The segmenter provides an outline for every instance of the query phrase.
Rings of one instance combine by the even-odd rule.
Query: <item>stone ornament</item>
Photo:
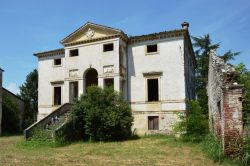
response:
[[[93,35],[94,37],[95,31],[90,28],[89,28],[87,32],[86,31],[85,35],[88,39],[92,39]]]
[[[78,70],[69,70],[69,77],[77,77],[78,75]]]
[[[105,74],[110,73],[114,73],[114,66],[113,65],[111,66],[105,66],[103,67],[103,71]]]

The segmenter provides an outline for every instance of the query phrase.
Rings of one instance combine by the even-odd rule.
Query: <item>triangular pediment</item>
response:
[[[73,43],[85,41],[89,41],[93,39],[97,39],[106,37],[118,35],[123,33],[121,30],[112,28],[105,26],[100,25],[88,22],[89,23],[87,23],[72,33],[62,40],[61,43],[64,45],[71,43]]]

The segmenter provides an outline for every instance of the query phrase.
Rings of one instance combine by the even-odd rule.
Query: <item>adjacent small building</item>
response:
[[[121,92],[123,96],[130,104],[134,118],[133,131],[138,134],[153,133],[157,132],[168,133],[172,132],[172,126],[177,122],[177,114],[186,110],[186,100],[190,100],[195,98],[195,85],[194,81],[196,62],[188,29],[190,24],[184,22],[181,29],[159,32],[138,36],[134,36],[130,37],[119,29],[87,22],[86,24],[70,34],[61,41],[63,48],[33,54],[38,58],[38,120],[43,118],[55,110],[64,103],[70,103],[76,98],[85,93],[88,86],[93,85],[97,85],[101,87],[112,85],[116,91]]]

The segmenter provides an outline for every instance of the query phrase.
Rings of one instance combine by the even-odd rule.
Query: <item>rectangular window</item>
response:
[[[58,87],[54,87],[54,105],[61,105],[61,87],[60,86]]]
[[[147,50],[147,53],[154,53],[158,52],[158,49],[157,44],[153,44],[155,45],[147,45],[147,49],[146,47]]]
[[[159,130],[159,117],[157,116],[148,116],[148,130]]]
[[[61,65],[61,59],[54,59],[54,66],[58,66]]]
[[[79,53],[78,49],[72,49],[74,50],[70,50],[70,57],[78,56],[79,54]]]
[[[110,44],[104,44],[103,47],[103,52],[113,51],[114,49],[114,44],[112,43],[108,43]]]
[[[148,97],[148,101],[159,101],[159,91],[158,84],[158,80],[157,78],[155,79],[147,79],[147,85]]]
[[[69,83],[70,89],[69,87],[70,91],[70,99],[69,100],[71,104],[74,100],[78,99],[78,81],[74,81],[76,82],[71,82]]]
[[[104,86],[105,86],[108,87],[106,86],[110,87],[114,87],[114,79],[112,78],[107,78],[109,79],[104,79]]]

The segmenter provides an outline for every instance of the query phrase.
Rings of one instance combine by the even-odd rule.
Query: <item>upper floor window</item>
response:
[[[152,44],[154,45],[147,45],[146,48],[146,53],[157,53],[158,52],[158,48],[157,44]]]
[[[60,66],[61,64],[61,59],[54,59],[54,66]]]
[[[79,54],[79,53],[78,49],[72,49],[74,50],[70,50],[70,57],[78,56]]]
[[[104,44],[103,47],[103,52],[113,51],[114,49],[114,44],[112,43],[107,43],[109,44]]]

